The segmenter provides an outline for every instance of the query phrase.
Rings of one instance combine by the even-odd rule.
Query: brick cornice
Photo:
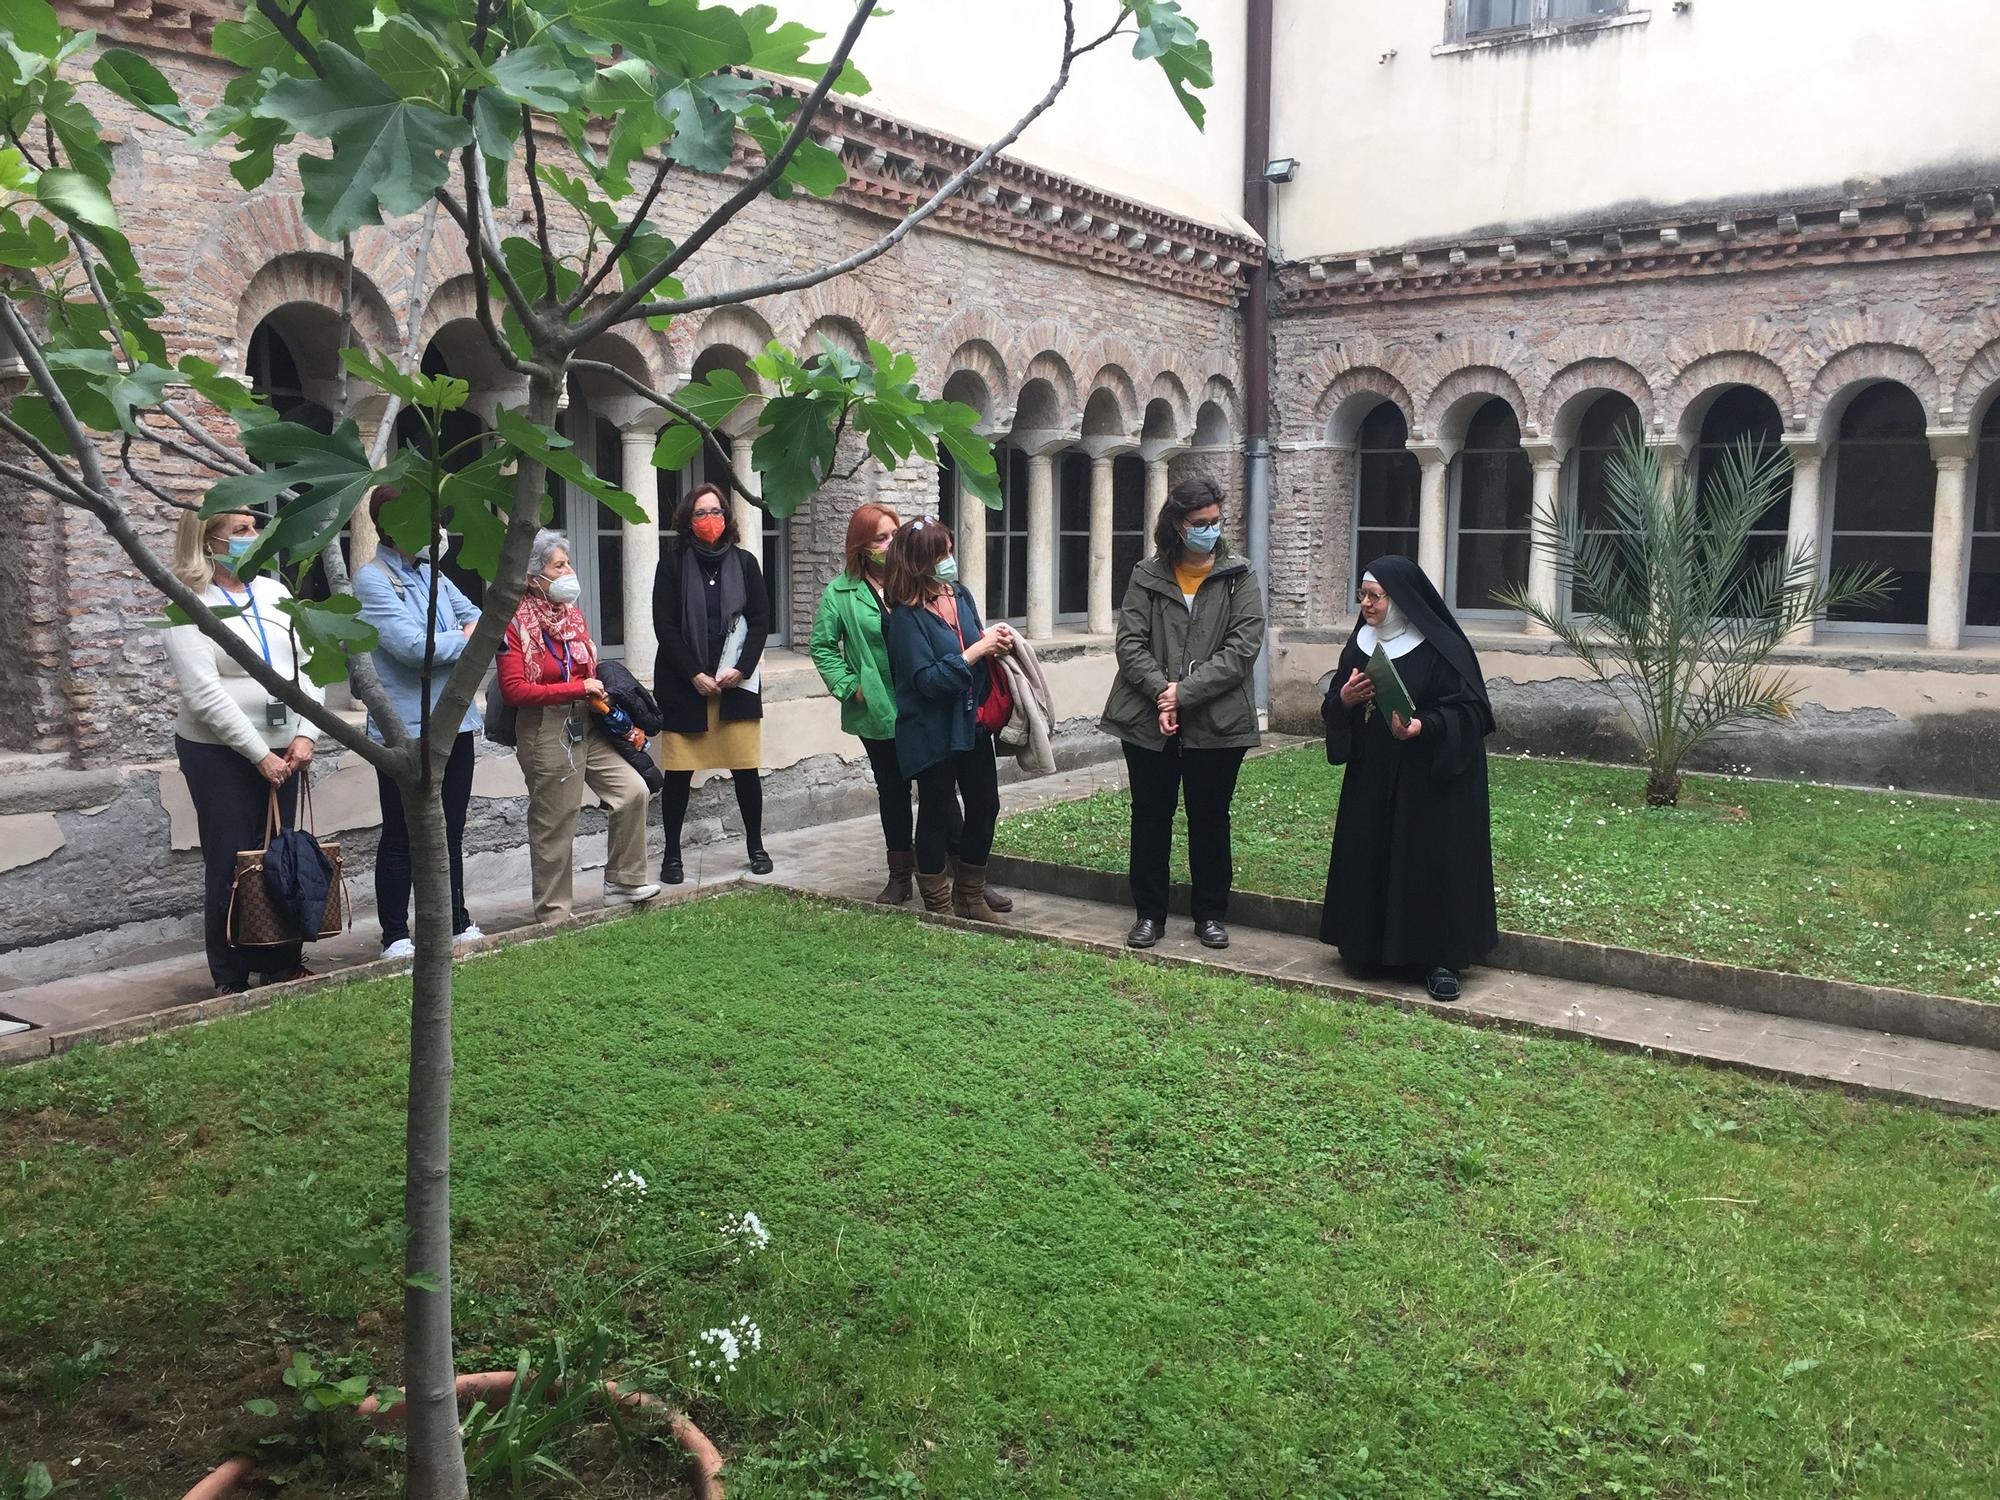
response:
[[[927,226],[1222,306],[1235,306],[1246,285],[1245,267],[1263,260],[1263,248],[1254,238],[1124,198],[1068,177],[1002,156],[932,217]],[[834,96],[825,101],[814,135],[839,151],[850,175],[834,201],[885,218],[900,218],[978,156],[979,147],[871,109],[862,102]],[[110,41],[186,52],[190,38],[207,54],[216,23],[240,18],[241,7],[221,0],[56,0],[60,18],[73,28],[94,30]],[[736,170],[749,171],[761,162],[739,137]],[[795,96],[803,91],[785,80],[764,80]]]
[[[1422,244],[1358,254],[1314,258],[1284,266],[1279,273],[1281,315],[1366,304],[1565,290],[1578,286],[1778,271],[1802,268],[2000,251],[1995,188],[1984,184],[1922,194],[1794,207],[1777,206],[1709,216]]]

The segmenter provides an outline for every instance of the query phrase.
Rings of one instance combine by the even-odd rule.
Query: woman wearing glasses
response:
[[[660,879],[670,885],[684,882],[681,838],[695,771],[729,770],[743,826],[750,872],[767,875],[774,867],[762,841],[760,658],[769,632],[769,605],[759,560],[742,545],[722,489],[705,483],[683,498],[674,518],[675,543],[662,557],[655,576],[653,611],[658,647],[653,690],[666,725],[658,740],[665,781],[661,796],[665,846]]]

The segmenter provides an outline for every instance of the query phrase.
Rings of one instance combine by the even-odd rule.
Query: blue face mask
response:
[[[1219,523],[1205,526],[1191,526],[1186,529],[1183,536],[1184,543],[1192,551],[1205,555],[1213,552],[1218,545],[1221,535],[1221,528]]]
[[[934,569],[934,576],[939,582],[948,584],[954,582],[958,576],[958,568],[955,557],[948,555],[939,561]]]
[[[227,539],[224,560],[232,567],[243,560],[255,545],[257,538],[237,536]]]

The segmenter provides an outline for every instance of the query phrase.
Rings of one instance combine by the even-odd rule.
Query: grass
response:
[[[1643,805],[1643,773],[1632,769],[1495,757],[1490,764],[1493,849],[1502,928],[1642,948],[1753,966],[2000,1002],[2000,804],[1717,777],[1688,777],[1680,808],[1656,809]],[[1235,803],[1234,840],[1238,887],[1320,901],[1342,774],[1315,748],[1286,751],[1246,762]],[[1117,792],[1024,814],[1003,822],[997,848],[1016,855],[1123,870],[1128,846],[1129,798]],[[1177,835],[1176,872],[1186,879],[1184,842]]]
[[[1953,1118],[1171,970],[753,893],[720,898],[510,950],[460,968],[455,1153],[461,1359],[467,1369],[511,1365],[516,1346],[594,1318],[692,1384],[695,1415],[734,1457],[732,1497],[1455,1497],[1643,1495],[1989,1497],[2000,1482],[1998,1120]],[[93,1496],[166,1496],[227,1443],[244,1398],[285,1395],[274,1374],[295,1347],[393,1370],[406,986],[386,980],[332,991],[203,1028],[0,1076],[0,1455],[41,1459]],[[763,1348],[706,1384],[683,1363],[698,1334],[744,1315],[760,1325]],[[717,1227],[749,1209],[770,1229],[769,1250],[740,1261]]]

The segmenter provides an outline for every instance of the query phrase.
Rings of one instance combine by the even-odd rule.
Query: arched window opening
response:
[[[988,513],[986,619],[1017,621],[1025,619],[1028,565],[1028,529],[1027,506],[1029,460],[1025,452],[1010,444],[995,449],[1003,498],[1002,508]]]
[[[2000,400],[1990,405],[1980,428],[1970,519],[1970,550],[1966,625],[1978,629],[2000,629]]]
[[[1111,549],[1112,570],[1111,597],[1114,611],[1120,606],[1133,571],[1150,549],[1150,539],[1145,532],[1145,462],[1136,455],[1122,455],[1113,460],[1113,507]]]
[[[1609,476],[1614,459],[1630,441],[1643,436],[1643,424],[1636,406],[1628,396],[1612,391],[1597,398],[1583,413],[1567,467],[1568,501],[1585,532],[1608,537],[1618,532],[1610,492]],[[1573,611],[1581,606],[1573,591],[1569,606]]]
[[[1408,427],[1401,410],[1391,401],[1382,401],[1362,420],[1357,435],[1355,455],[1355,535],[1349,597],[1357,599],[1361,574],[1371,560],[1396,554],[1413,559],[1418,555],[1420,463],[1407,447]]]
[[[1707,509],[1712,488],[1726,455],[1746,439],[1767,456],[1780,450],[1784,424],[1778,406],[1768,394],[1752,386],[1735,386],[1718,395],[1704,416],[1692,460],[1694,489],[1698,511]],[[1771,503],[1755,522],[1744,547],[1743,567],[1746,572],[1763,568],[1784,557],[1787,548],[1792,480],[1791,470],[1786,466],[1777,478]]]
[[[1495,398],[1485,403],[1471,419],[1463,448],[1454,463],[1455,487],[1453,542],[1455,557],[1451,570],[1454,609],[1490,613],[1500,610],[1495,595],[1501,590],[1526,586],[1532,527],[1532,470],[1520,443],[1518,422],[1507,401]]]
[[[1840,622],[1895,626],[1921,625],[1926,622],[1931,565],[1931,539],[1936,473],[1928,444],[1923,406],[1906,386],[1884,381],[1855,395],[1841,418],[1834,454],[1834,497],[1827,567],[1834,572],[1857,567],[1886,567],[1894,574],[1885,603],[1842,611]]]
[[[435,446],[420,413],[407,406],[399,410],[395,426],[397,447],[414,449],[439,462],[447,472],[457,473],[475,463],[486,450],[478,440],[488,428],[470,406],[442,414],[438,421],[438,438]],[[485,580],[458,560],[462,540],[455,536],[442,561],[443,572],[476,604],[483,603]],[[426,347],[418,368],[426,376],[449,378],[458,375],[437,339]]]
[[[1057,621],[1080,621],[1086,618],[1088,605],[1089,561],[1090,554],[1091,462],[1087,454],[1077,450],[1067,450],[1057,455],[1055,469],[1057,524],[1057,591],[1055,612]]]
[[[248,349],[247,370],[252,391],[265,398],[280,418],[330,435],[335,424],[332,412],[307,394],[297,354],[271,318],[267,317],[254,329]]]

